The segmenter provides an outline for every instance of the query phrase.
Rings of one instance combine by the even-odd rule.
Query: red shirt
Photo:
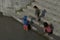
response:
[[[45,30],[48,32],[51,32],[51,30],[50,26],[46,27],[45,26]]]

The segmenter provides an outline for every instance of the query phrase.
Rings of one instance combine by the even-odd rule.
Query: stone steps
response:
[[[24,9],[26,10],[24,11],[30,15],[28,16],[32,16],[35,17],[35,14],[31,14],[34,13],[29,11],[27,12],[27,9]],[[44,20],[47,21],[48,21],[48,20]],[[30,8],[29,7],[29,9],[30,9]],[[49,21],[50,21],[51,20],[49,20]],[[38,23],[37,22],[37,24],[38,24]]]
[[[35,14],[34,15],[34,10],[28,9],[24,9],[23,11],[27,13],[28,13],[28,15],[34,16]]]
[[[54,4],[53,3],[55,2],[51,3],[53,2],[48,2],[45,0],[40,0],[39,4],[40,3],[41,4],[42,2],[42,5],[46,6],[47,8],[47,6],[52,10],[58,12],[60,12],[58,9],[60,8],[60,5]],[[44,4],[43,5],[43,3],[44,3]]]
[[[42,7],[42,3],[41,5],[35,2],[36,3],[32,3],[33,7],[35,5],[42,9],[42,8],[48,10],[46,11],[53,15],[57,15],[55,16],[60,17],[60,14],[58,14],[53,11],[52,11],[49,9],[43,6]]]
[[[40,2],[39,2],[41,4],[41,3],[44,3],[44,7],[45,7],[51,10],[50,11],[52,11],[56,16],[58,14],[60,15],[60,11],[59,11],[60,10],[60,6],[57,6],[56,4],[55,5],[54,4],[53,5],[51,4],[52,2],[50,3],[45,0],[40,0]],[[48,7],[46,7],[47,4],[49,6],[49,8]],[[42,5],[43,5],[43,4]]]
[[[55,5],[59,6],[60,5],[60,1],[58,0],[37,0],[35,1],[40,2],[44,1],[53,5]]]
[[[46,19],[50,18],[52,20],[57,20],[58,22],[59,18],[49,13],[48,12],[46,16],[49,17]],[[29,9],[33,11],[34,11],[32,6],[28,6],[28,10]],[[30,9],[30,8],[31,8],[32,9]],[[29,11],[29,13],[30,13],[30,12]],[[32,13],[32,12],[31,11],[31,13]],[[34,15],[34,14],[33,13],[33,15]]]
[[[23,18],[27,13],[23,12],[19,12],[14,15],[19,18]]]
[[[58,1],[57,3],[52,5],[53,4],[48,2],[49,5],[51,5],[53,10],[59,13],[60,13],[59,8],[60,10],[60,5],[57,5]],[[60,4],[60,3],[59,2],[59,4]]]

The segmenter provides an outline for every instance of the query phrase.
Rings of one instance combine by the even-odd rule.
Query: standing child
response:
[[[25,31],[28,31],[28,23],[27,16],[24,16],[23,21],[24,25],[23,23],[24,26],[23,27]]]
[[[32,7],[35,9],[36,20],[38,20],[39,22],[40,10],[37,6]]]
[[[23,25],[24,30],[28,31],[29,30],[31,29],[31,25],[30,24],[28,19],[27,21],[27,16],[24,16],[23,21],[24,25],[23,23],[24,27]]]

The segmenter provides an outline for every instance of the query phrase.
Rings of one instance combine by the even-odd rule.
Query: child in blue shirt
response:
[[[28,31],[28,23],[27,16],[24,16],[23,20],[23,24],[24,26],[23,25],[24,30]]]

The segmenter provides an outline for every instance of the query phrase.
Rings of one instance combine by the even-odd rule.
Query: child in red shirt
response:
[[[45,22],[43,23],[44,27],[44,31],[47,33],[49,34],[47,35],[52,34],[52,30],[50,26],[47,22]]]

